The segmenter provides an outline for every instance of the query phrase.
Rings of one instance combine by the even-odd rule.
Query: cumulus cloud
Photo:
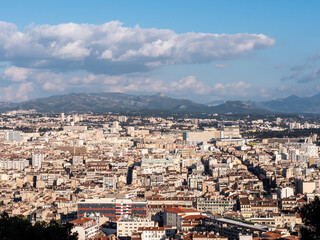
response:
[[[182,92],[190,91],[197,94],[206,94],[210,93],[211,89],[211,87],[205,86],[207,85],[202,82],[197,80],[198,79],[194,76],[188,76],[184,78],[183,78],[176,82],[172,82],[170,83],[168,88],[167,91],[184,91]]]
[[[71,71],[80,69],[93,73],[101,73],[114,75],[133,72],[143,72],[162,65],[197,63],[207,63],[216,60],[240,57],[247,53],[272,46],[276,40],[262,34],[253,34],[243,33],[235,34],[189,33],[178,34],[168,29],[142,28],[138,26],[131,28],[123,26],[121,22],[113,21],[100,25],[68,23],[56,25],[49,25],[29,26],[20,32],[15,24],[0,21],[0,61],[9,61],[15,66],[22,68],[53,69],[57,71]]]
[[[36,80],[38,85],[44,90],[53,92],[58,91],[62,92],[63,91],[66,89],[69,84],[69,80],[68,77],[67,77],[62,74],[60,74],[49,72],[43,71],[45,72],[38,72],[32,77]]]
[[[10,81],[17,82],[21,82],[25,81],[32,72],[32,70],[30,69],[25,68],[21,68],[14,66],[12,66],[8,68],[4,71],[4,78]]]
[[[214,95],[225,99],[229,97],[233,98],[250,96],[250,91],[251,85],[241,81],[225,83],[219,82],[207,83],[198,79],[196,76],[190,75],[174,81],[166,81],[142,74],[126,74],[118,75],[98,74],[82,72],[75,76],[73,74],[69,75],[65,73],[57,73],[46,70],[36,69],[28,69],[12,66],[5,70],[3,74],[7,79],[11,79],[12,84],[5,88],[0,89],[0,93],[2,97],[0,100],[17,101],[25,100],[29,97],[38,97],[39,91],[43,94],[49,95],[58,92],[62,93],[75,92],[120,92],[138,94],[151,94],[163,92],[176,97],[190,98],[198,96],[204,97]]]
[[[28,77],[22,82],[15,82],[5,88],[0,89],[1,100],[10,101],[19,101],[26,100],[30,97],[37,97],[36,92],[41,91],[42,93],[53,94],[57,92],[120,92],[136,94],[152,94],[162,92],[174,97],[194,99],[197,101],[197,96],[203,99],[207,98],[218,97],[219,99],[238,98],[244,98],[254,96],[251,85],[241,81],[225,83],[220,82],[208,83],[199,80],[196,76],[190,75],[174,81],[166,81],[159,79],[138,74],[111,75],[103,74],[84,73],[74,77],[70,77],[66,74],[62,73],[55,73],[44,70],[30,69]],[[14,69],[12,67],[7,69]]]
[[[235,97],[245,97],[250,95],[250,93],[249,89],[251,88],[251,84],[248,84],[241,81],[237,82],[230,82],[225,84],[221,83],[215,83],[211,91],[222,96]]]
[[[6,87],[2,88],[0,88],[0,100],[3,101],[15,101],[19,100],[20,101],[24,101],[29,99],[29,93],[33,91],[33,85],[31,82],[27,82],[27,83],[16,84],[10,85]]]
[[[130,76],[126,75],[116,76],[111,76],[103,74],[93,75],[95,74],[90,74],[74,80],[73,79],[71,84],[76,83],[78,87],[85,87],[89,89],[98,85],[102,91],[110,92],[144,93],[150,94],[162,92],[179,96],[195,96],[212,95],[210,94],[218,95],[225,98],[230,97],[245,97],[250,95],[250,91],[251,85],[240,81],[236,82],[208,84],[202,81],[198,80],[196,76],[190,75],[175,81],[166,82],[162,80],[140,76]]]
[[[65,90],[63,86],[60,85],[53,82],[48,81],[44,83],[42,87],[42,89],[49,91],[61,91]]]
[[[30,82],[26,83],[20,84],[18,88],[17,89],[15,96],[16,99],[19,99],[23,101],[26,100],[28,100],[28,93],[33,91],[33,84]]]

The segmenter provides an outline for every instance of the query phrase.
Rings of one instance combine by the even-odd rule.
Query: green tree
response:
[[[5,212],[0,215],[0,239],[3,240],[35,240],[33,239],[42,240],[76,240],[78,237],[77,233],[73,233],[71,232],[73,224],[69,223],[63,223],[59,221],[52,220],[48,223],[43,221],[39,221],[32,225],[28,219],[22,216],[17,216],[11,217]]]
[[[300,231],[301,239],[304,240],[319,240],[320,238],[320,216],[319,218],[320,210],[320,199],[317,197],[315,197],[314,201],[310,202],[310,203],[303,206],[299,211],[300,214],[304,225],[300,227]]]
[[[29,233],[31,228],[32,228],[32,224],[24,217],[23,216],[19,216],[9,217],[9,215],[5,212],[1,214],[0,219],[0,239],[5,240],[15,240],[22,239],[28,236],[29,235],[25,233]]]

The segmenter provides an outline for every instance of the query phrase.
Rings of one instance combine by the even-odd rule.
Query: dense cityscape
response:
[[[320,60],[320,0],[204,0],[200,1],[188,0],[96,0],[92,1],[76,0],[12,0],[1,1],[0,14],[0,240],[320,240]]]
[[[183,240],[216,239],[298,239],[299,227],[303,224],[299,211],[304,205],[313,201],[320,191],[318,133],[320,125],[316,117],[267,115],[249,116],[237,116],[210,114],[197,118],[169,115],[165,117],[121,115],[114,113],[98,114],[38,114],[31,111],[13,111],[0,115],[0,132],[0,212],[5,212],[12,216],[22,215],[31,222],[56,220],[73,224],[72,231],[78,233],[79,239],[113,239],[152,240],[175,239]],[[297,137],[260,137],[275,132],[298,132]]]

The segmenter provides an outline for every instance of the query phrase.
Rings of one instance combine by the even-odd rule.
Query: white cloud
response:
[[[26,80],[31,73],[32,72],[31,69],[24,68],[20,68],[15,66],[12,66],[8,68],[4,71],[4,78],[11,81],[16,82],[22,82]]]
[[[168,81],[152,78],[149,73],[145,73],[155,68],[166,65],[204,63],[215,61],[220,61],[241,57],[247,54],[273,45],[275,40],[262,34],[250,34],[246,33],[230,34],[195,33],[191,32],[179,34],[167,29],[143,28],[136,26],[132,28],[123,26],[121,22],[113,21],[101,25],[69,23],[54,25],[31,25],[20,31],[15,24],[0,21],[0,62],[12,65],[2,73],[0,77],[12,84],[6,87],[0,88],[0,99],[5,100],[25,100],[28,96],[37,97],[36,91],[42,91],[42,95],[51,94],[57,91],[66,92],[77,90],[94,92],[109,91],[116,91],[138,93],[145,93],[164,92],[179,96],[190,95],[229,94],[244,95],[246,90],[238,91],[233,89],[246,89],[246,85],[224,84],[220,83],[208,84],[199,80],[194,76],[187,76],[175,81]],[[224,68],[225,64],[216,64],[216,68]]]
[[[191,75],[180,79],[176,81],[164,82],[166,81],[140,76],[130,76],[126,75],[116,76],[110,76],[102,74],[98,75],[90,74],[77,80],[77,86],[89,89],[93,87],[99,86],[99,91],[114,92],[141,93],[151,94],[159,92],[169,93],[169,94],[187,98],[194,96],[212,95],[213,94],[224,98],[225,99],[231,97],[243,97],[250,96],[254,93],[250,92],[251,85],[243,82],[242,81],[236,82],[208,84],[199,80],[194,76]]]
[[[211,87],[206,86],[203,82],[196,80],[198,79],[194,76],[188,76],[184,78],[183,78],[176,82],[172,82],[170,83],[170,87],[166,90],[170,92],[180,91],[185,92],[189,91],[193,92],[197,94],[206,94],[210,93],[211,89]]]
[[[255,94],[250,91],[251,85],[243,82],[241,81],[237,82],[230,82],[225,84],[221,83],[216,83],[212,88],[212,93],[216,94],[224,98],[225,99],[237,97],[241,97],[254,96],[254,95]]]
[[[232,82],[228,83],[225,85],[229,92],[230,93],[235,96],[238,96],[245,97],[250,95],[250,91],[249,90],[251,87],[251,85],[243,82],[241,81],[237,82]]]
[[[29,93],[33,91],[33,85],[31,82],[27,82],[27,83],[16,84],[10,85],[4,88],[0,88],[0,100],[3,101],[24,101],[29,99]]]
[[[225,86],[221,83],[216,83],[215,85],[214,83],[213,90],[218,91],[223,90],[224,91],[225,90]]]
[[[97,76],[93,74],[89,74],[88,76],[84,77],[82,81],[87,84],[89,84],[96,81],[97,80]]]
[[[57,51],[53,53],[53,56],[59,57],[63,59],[82,59],[90,55],[90,50],[82,46],[83,45],[82,41],[76,41],[74,42],[70,42],[63,46],[57,49]],[[55,47],[55,44],[54,44],[50,47]]]
[[[61,73],[55,73],[47,71],[34,71],[32,75],[29,77],[31,78],[35,81],[37,85],[41,86],[42,89],[46,91],[50,91],[52,92],[57,91],[61,92],[65,90],[68,86],[72,86],[71,85],[75,79],[73,78],[69,79],[68,77]]]
[[[228,59],[240,57],[249,52],[272,46],[275,40],[262,34],[253,34],[243,33],[235,34],[189,33],[178,34],[170,30],[152,28],[148,29],[137,26],[133,28],[125,27],[119,21],[112,21],[101,25],[69,23],[56,25],[27,26],[23,31],[18,31],[16,25],[0,21],[0,61],[8,61],[19,67],[45,69],[60,71],[71,71],[80,69],[95,73],[102,73],[115,75],[132,72],[140,72],[147,71],[158,66],[164,65],[194,63],[206,63],[221,59]]]
[[[48,95],[57,92],[65,93],[78,91],[89,92],[120,92],[138,94],[152,94],[160,92],[166,93],[172,96],[187,98],[191,98],[197,96],[201,97],[214,95],[224,99],[251,96],[253,92],[250,92],[251,85],[241,81],[237,82],[221,83],[222,82],[207,83],[200,80],[195,76],[191,75],[172,81],[165,81],[161,79],[152,78],[146,74],[126,74],[118,75],[96,74],[84,72],[80,72],[76,76],[65,73],[57,73],[39,69],[28,69],[11,66],[5,70],[3,75],[8,79],[15,82],[8,86],[6,90],[0,91],[0,94],[4,95],[3,99],[10,99],[15,101],[29,98],[27,96],[38,97],[37,91],[41,91],[42,95],[46,94]],[[25,85],[18,85],[18,82],[25,83]]]
[[[44,83],[42,87],[44,90],[49,91],[63,91],[66,89],[63,86],[58,83],[55,83],[53,82],[48,81]]]
[[[25,100],[31,97],[34,98],[38,97],[37,93],[39,90],[44,94],[48,95],[57,92],[65,93],[78,91],[89,92],[120,92],[136,94],[152,94],[160,92],[179,98],[196,99],[209,99],[213,98],[222,99],[239,99],[255,97],[268,97],[267,91],[253,90],[250,84],[241,81],[225,83],[220,82],[210,83],[203,82],[192,75],[184,77],[175,81],[165,81],[161,79],[157,79],[139,74],[126,74],[114,76],[105,74],[81,73],[77,76],[71,77],[64,73],[55,73],[44,70],[30,69],[30,72],[27,79],[19,85],[17,82],[5,88],[0,89],[0,101],[20,101]],[[10,67],[8,73],[15,67]]]
[[[20,84],[17,90],[15,97],[16,99],[20,99],[22,101],[28,100],[28,93],[29,93],[33,91],[33,86],[31,82],[27,82],[27,83]]]
[[[113,57],[112,51],[108,49],[106,50],[101,54],[101,58],[104,59],[112,59]]]

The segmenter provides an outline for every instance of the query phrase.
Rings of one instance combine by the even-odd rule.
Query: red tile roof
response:
[[[188,216],[184,216],[183,219],[191,220],[194,219],[205,219],[209,217],[202,215],[190,215]]]
[[[200,212],[194,209],[187,208],[181,207],[168,207],[163,209],[168,212],[181,213],[193,213]]]
[[[76,224],[80,224],[88,222],[93,220],[95,219],[83,217],[81,218],[79,218],[70,222],[71,223]]]

